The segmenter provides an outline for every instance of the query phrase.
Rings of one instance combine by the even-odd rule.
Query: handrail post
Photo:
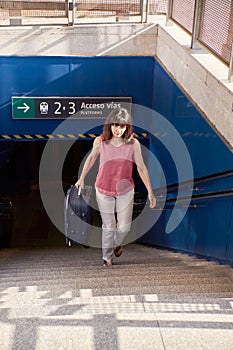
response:
[[[232,45],[230,60],[228,74],[228,80],[231,82],[233,82],[233,42]]]
[[[149,0],[140,0],[140,4],[141,18],[141,23],[146,23],[147,21],[148,16]]]
[[[145,23],[149,22],[148,21],[148,17],[150,6],[150,0],[146,0],[146,10],[145,19]]]
[[[76,5],[75,0],[67,0],[68,2],[68,24],[69,26],[73,26],[74,25],[75,15],[75,7]]]
[[[166,21],[166,25],[168,25],[168,22],[171,17],[172,17],[173,1],[175,0],[168,0],[167,4],[167,8]]]
[[[195,0],[194,11],[193,23],[192,34],[191,45],[191,49],[195,49],[200,48],[196,46],[196,45],[199,35],[201,19],[202,4],[202,0]]]

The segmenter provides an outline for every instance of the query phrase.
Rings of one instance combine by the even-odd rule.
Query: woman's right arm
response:
[[[78,180],[75,184],[76,188],[77,187],[81,186],[82,189],[84,186],[84,182],[85,178],[89,171],[95,163],[96,160],[99,154],[99,148],[101,140],[101,137],[99,136],[94,140],[92,149],[85,162],[79,179]]]

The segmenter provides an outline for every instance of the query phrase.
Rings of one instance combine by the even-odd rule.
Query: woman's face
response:
[[[112,134],[113,136],[118,138],[122,137],[127,128],[126,125],[119,124],[117,123],[113,123],[112,125],[111,123],[111,128]]]

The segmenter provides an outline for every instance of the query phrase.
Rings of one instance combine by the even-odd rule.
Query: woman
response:
[[[134,192],[134,183],[132,177],[133,163],[136,163],[138,173],[146,187],[151,208],[155,208],[156,200],[152,188],[147,168],[144,163],[141,151],[141,147],[139,141],[133,137],[132,126],[132,119],[128,111],[123,108],[118,108],[111,111],[107,118],[103,128],[103,134],[94,140],[93,147],[84,164],[80,179],[75,183],[76,187],[80,186],[84,188],[84,181],[85,177],[94,164],[100,154],[100,162],[95,184],[96,192],[96,197],[99,208],[102,221],[102,249],[104,266],[112,266],[114,254],[118,258],[122,253],[122,243],[127,234],[130,230],[132,219]]]

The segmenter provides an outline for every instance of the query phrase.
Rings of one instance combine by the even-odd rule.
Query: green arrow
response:
[[[24,101],[23,106],[17,106],[17,109],[22,109],[25,114],[30,108]]]
[[[13,114],[12,114],[14,119],[18,119],[23,118],[21,119],[28,118],[35,118],[34,105],[34,98],[16,97],[12,97],[12,110]]]

